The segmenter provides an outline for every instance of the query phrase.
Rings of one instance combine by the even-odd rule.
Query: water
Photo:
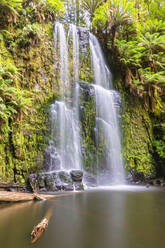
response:
[[[73,67],[74,77],[74,81],[77,81],[79,78],[79,38],[77,29],[76,25],[72,24],[70,25],[71,37],[73,42],[72,46],[73,44]]]
[[[68,54],[68,46],[67,42],[66,37],[64,26],[62,23],[56,22],[54,32],[54,38],[55,46],[57,54],[59,49],[60,65],[60,85],[61,95],[62,99],[63,99],[70,96],[70,86],[69,73]]]
[[[97,163],[97,181],[98,185],[115,184],[120,184],[124,183],[124,174],[123,163],[121,155],[121,151],[120,134],[117,110],[115,102],[116,95],[115,91],[111,90],[112,84],[112,79],[111,74],[105,61],[102,52],[101,48],[97,39],[94,35],[90,34],[90,44],[92,65],[94,74],[94,81],[95,83],[94,87],[95,91],[96,111],[96,126],[95,131],[98,150],[101,142],[105,145],[104,152],[101,159],[98,154]]]
[[[79,140],[79,127],[77,123],[73,109],[65,104],[65,102],[60,101],[56,101],[51,107],[52,125],[51,129],[52,133],[52,139],[59,155],[61,161],[60,168],[57,169],[64,170],[77,169],[81,169],[80,153]]]
[[[49,171],[60,170],[82,169],[81,134],[79,114],[79,97],[80,92],[78,82],[81,71],[80,58],[80,39],[78,29],[75,24],[69,24],[68,31],[64,24],[58,22],[55,23],[54,36],[55,47],[56,53],[56,57],[59,56],[59,65],[56,72],[60,77],[60,83],[59,81],[61,96],[60,101],[56,101],[51,107],[51,134],[52,138],[49,146],[47,150],[50,154],[50,162]],[[95,129],[97,149],[97,158],[96,165],[93,171],[98,185],[123,184],[124,182],[124,172],[121,154],[120,133],[118,121],[118,115],[117,111],[119,107],[118,103],[119,95],[112,89],[112,77],[104,58],[102,50],[96,37],[90,33],[89,36],[89,44],[91,56],[91,70],[93,70],[95,96],[96,108],[96,125]],[[100,146],[104,146],[104,150],[101,156],[99,154]]]
[[[90,33],[89,40],[91,53],[91,57],[92,65],[94,73],[94,80],[96,85],[99,85],[107,89],[112,88],[112,77],[110,72],[105,61],[102,51],[101,47],[97,39],[94,35]]]
[[[165,192],[154,189],[148,189],[140,187],[122,188],[118,187],[120,186],[105,190],[101,189],[89,191],[82,193],[64,197],[58,198],[44,202],[34,202],[14,204],[6,208],[0,208],[0,241],[1,247],[8,248],[30,248],[28,247],[43,248],[47,247],[50,248],[104,248],[160,248],[164,247],[165,239],[164,233],[165,219],[165,213],[164,209],[165,203]],[[47,230],[36,244],[30,245],[30,234],[34,226],[39,223],[47,211],[53,205],[53,215],[51,219]]]
[[[54,34],[54,38],[56,53],[57,57],[59,54],[60,62],[59,66],[61,97],[61,101],[55,101],[55,103],[51,105],[51,140],[47,152],[50,152],[50,162],[49,171],[62,170],[81,169],[82,165],[81,164],[80,134],[79,121],[79,113],[78,108],[79,100],[79,88],[77,84],[72,88],[69,69],[69,62],[68,41],[66,37],[65,29],[64,24],[57,22],[55,25]],[[73,62],[74,80],[79,80],[79,43],[76,25],[70,24],[70,34],[72,39],[73,53]],[[74,87],[74,103],[72,103],[71,92]],[[52,161],[55,161],[53,165],[52,166]],[[56,160],[55,155],[57,158]]]

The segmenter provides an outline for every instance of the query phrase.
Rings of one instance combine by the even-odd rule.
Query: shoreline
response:
[[[25,202],[39,200],[47,200],[52,199],[58,197],[62,197],[72,195],[76,193],[76,192],[65,193],[51,194],[43,194],[37,193],[37,196],[41,199],[37,199],[35,194],[33,193],[14,192],[2,191],[0,191],[0,204],[7,203],[14,203]]]

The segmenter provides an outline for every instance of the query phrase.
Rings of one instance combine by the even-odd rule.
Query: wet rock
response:
[[[59,170],[60,168],[60,162],[61,164],[60,158],[57,152],[55,147],[54,146],[52,141],[49,146],[46,150],[44,154],[44,159],[43,166],[46,171],[53,170]]]
[[[66,184],[61,182],[61,183],[56,185],[57,190],[60,191],[73,191],[74,189],[74,188],[72,183]]]
[[[154,185],[161,185],[161,180],[159,179],[155,179],[154,181]]]
[[[88,174],[87,173],[84,177],[84,180],[88,187],[96,187],[97,185],[97,181],[95,177]]]
[[[70,173],[71,177],[74,183],[75,182],[82,182],[83,176],[83,172],[80,170],[72,170]]]
[[[116,108],[120,108],[121,104],[121,99],[120,94],[116,91],[114,90],[112,91],[114,100],[114,104]]]
[[[141,183],[141,181],[136,181],[135,183],[136,185],[140,185]]]
[[[75,184],[74,182],[74,187],[76,191],[83,191],[84,190],[84,186],[83,183],[76,182]]]
[[[46,192],[48,190],[46,188],[43,188],[39,189],[39,192]]]
[[[78,33],[80,42],[80,48],[82,52],[82,53],[86,53],[87,51],[88,46],[89,48],[89,30],[86,28],[80,27],[76,28],[78,29]]]
[[[37,191],[38,187],[38,175],[36,174],[30,174],[27,181],[27,187],[29,187],[30,191],[34,192]]]
[[[126,178],[126,181],[129,183],[133,183],[134,182],[133,177],[130,173]]]
[[[129,171],[131,175],[134,182],[140,182],[138,181],[143,182],[145,181],[144,173],[140,171],[136,171],[133,169],[132,169]]]
[[[50,191],[55,191],[56,189],[54,182],[54,179],[52,174],[49,174],[45,175],[45,185],[47,190]]]
[[[151,181],[148,181],[149,186],[150,185],[154,185],[154,181],[153,180],[149,180]]]
[[[39,189],[44,188],[45,188],[45,175],[43,174],[39,174],[38,177],[38,183]]]
[[[69,184],[67,183],[72,183],[72,181],[71,177],[69,173],[65,171],[60,171],[58,175],[60,180],[62,180],[60,181],[66,183]]]
[[[78,83],[80,87],[80,91],[83,96],[84,96],[84,100],[89,101],[91,96],[94,96],[95,94],[93,86],[87,82],[83,81],[77,81],[77,83]]]
[[[62,186],[63,190],[68,191],[73,191],[74,189],[73,184],[69,183],[71,184],[67,184]]]

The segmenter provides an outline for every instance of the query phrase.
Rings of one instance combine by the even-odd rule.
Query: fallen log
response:
[[[34,193],[33,195],[34,199],[33,197],[34,200],[42,201],[47,200],[45,198],[40,195],[36,193]]]
[[[38,225],[34,227],[33,231],[31,233],[31,242],[34,243],[41,237],[43,233],[47,228],[48,227],[48,223],[52,215],[53,209],[51,208],[49,208],[45,216]]]
[[[11,203],[18,202],[33,201],[34,199],[34,194],[28,193],[16,192],[0,191],[0,203],[4,203],[11,202]],[[39,195],[41,197],[47,199],[45,200],[52,199],[57,197],[61,197],[70,196],[74,194],[78,194],[81,192],[70,192],[72,193],[67,193],[53,194],[55,195],[51,194],[52,195],[48,194],[36,194]]]
[[[35,226],[31,234],[32,243],[35,243],[41,236],[48,226],[48,222],[47,218],[45,218],[36,226]]]

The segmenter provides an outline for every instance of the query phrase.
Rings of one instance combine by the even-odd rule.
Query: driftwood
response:
[[[36,194],[27,193],[17,192],[0,191],[0,203],[11,202],[20,202],[31,201],[36,200]],[[46,194],[37,194],[38,199],[39,201],[39,197],[43,199],[40,199],[40,200],[56,198],[57,197],[61,197],[70,196],[74,194],[78,194],[80,192],[73,192],[71,193],[65,193],[52,195]]]
[[[3,202],[17,202],[32,201],[37,199],[38,201],[40,197],[40,200],[51,199],[57,197],[54,195],[47,195],[39,194],[35,195],[37,194],[26,193],[16,192],[0,191],[0,203]]]
[[[52,215],[53,209],[51,208],[49,208],[45,216],[38,225],[34,227],[33,231],[31,233],[31,237],[32,243],[34,243],[41,237],[43,233],[46,229],[48,227],[48,223]]]
[[[33,196],[34,198],[33,199],[38,201],[42,201],[47,200],[45,198],[40,195],[36,193],[34,193]]]
[[[47,218],[45,218],[36,226],[35,226],[31,234],[32,243],[35,243],[41,236],[48,226],[48,222]]]

